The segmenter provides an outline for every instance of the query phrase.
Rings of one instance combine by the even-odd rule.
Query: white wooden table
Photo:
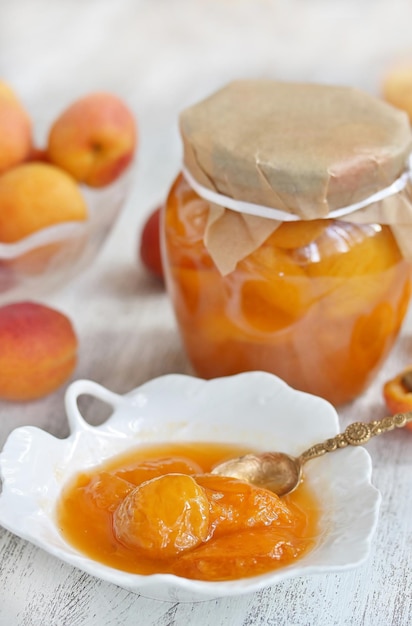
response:
[[[190,373],[166,293],[144,271],[137,259],[137,243],[144,218],[164,196],[179,167],[180,149],[176,119],[179,110],[235,77],[258,76],[352,84],[377,93],[382,73],[391,62],[409,51],[412,14],[409,2],[400,0],[285,1],[255,0],[88,0],[0,0],[0,77],[12,84],[32,113],[41,140],[53,116],[78,95],[95,90],[112,90],[127,100],[135,112],[140,126],[140,144],[132,194],[111,237],[92,267],[72,283],[41,300],[67,313],[76,327],[80,343],[79,363],[73,378],[90,378],[122,394],[151,378],[171,372]],[[384,495],[380,518],[370,558],[363,566],[351,571],[292,580],[250,596],[189,604],[170,604],[147,599],[95,579],[64,564],[0,528],[0,626],[106,626],[155,625],[244,626],[275,625],[300,626],[325,625],[406,626],[412,623],[412,432],[393,432],[368,444],[374,463],[373,482]],[[63,438],[68,432],[61,389],[47,398],[27,404],[0,403],[0,447],[13,428],[30,423]],[[410,314],[398,344],[374,383],[362,397],[339,411],[343,426],[354,419],[370,420],[384,415],[381,393],[382,382],[412,360],[412,318]],[[102,419],[99,404],[83,403],[83,410],[93,424]]]

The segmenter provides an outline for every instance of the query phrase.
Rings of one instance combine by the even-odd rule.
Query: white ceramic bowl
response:
[[[66,481],[78,471],[89,468],[118,453],[144,442],[183,441],[212,441],[245,444],[264,450],[275,449],[297,455],[311,445],[334,435],[339,431],[338,417],[333,407],[324,400],[292,389],[274,375],[261,372],[251,372],[208,381],[182,375],[168,375],[153,380],[123,396],[117,395],[91,381],[75,381],[66,392],[66,409],[72,435],[63,441],[35,427],[21,427],[12,432],[0,456],[0,475],[4,483],[0,499],[0,524],[17,535],[33,543],[66,562],[90,574],[147,597],[172,601],[192,601],[248,593],[292,577],[342,570],[359,565],[367,558],[378,515],[381,494],[371,485],[371,459],[364,448],[347,448],[312,461],[306,465],[306,479],[314,490],[321,505],[320,531],[316,547],[296,563],[268,574],[227,582],[205,582],[162,574],[145,576],[119,571],[89,559],[67,543],[60,534],[55,522],[55,504]],[[113,413],[103,425],[93,427],[86,423],[79,412],[77,400],[82,393],[94,396],[113,406]]]
[[[0,304],[42,295],[60,287],[89,266],[103,244],[115,223],[129,191],[131,179],[131,167],[114,182],[106,187],[95,189],[82,185],[81,190],[88,208],[88,219],[81,222],[64,222],[44,228],[14,243],[0,243]]]

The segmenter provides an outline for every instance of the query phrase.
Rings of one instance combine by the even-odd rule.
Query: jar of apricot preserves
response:
[[[360,394],[374,377],[397,338],[410,299],[412,244],[412,207],[408,159],[411,149],[411,132],[406,114],[375,98],[352,88],[259,81],[236,81],[182,113],[180,122],[184,148],[184,168],[170,190],[163,216],[163,247],[167,288],[172,301],[183,342],[196,374],[206,379],[251,370],[266,370],[279,376],[295,388],[319,395],[339,406]]]

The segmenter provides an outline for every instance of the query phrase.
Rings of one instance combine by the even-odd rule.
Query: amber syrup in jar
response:
[[[235,270],[222,277],[203,243],[209,204],[195,193],[183,177],[179,176],[171,189],[165,208],[164,223],[166,278],[184,346],[197,376],[208,378],[230,375],[249,370],[264,370],[279,376],[293,387],[325,398],[337,405],[347,402],[362,392],[375,375],[397,338],[410,298],[410,265],[403,259],[390,228],[376,224],[361,225],[332,219],[323,219],[283,223],[261,246],[237,264]]]

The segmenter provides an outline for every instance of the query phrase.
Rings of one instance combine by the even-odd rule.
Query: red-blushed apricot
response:
[[[139,252],[140,258],[145,267],[153,274],[162,280],[163,280],[163,267],[161,255],[160,236],[160,223],[161,207],[157,207],[149,216],[143,227],[140,240]]]
[[[34,146],[28,156],[27,161],[32,162],[40,162],[47,163],[48,159],[47,150],[43,148],[39,148]]]
[[[137,130],[134,115],[120,98],[110,93],[92,93],[80,98],[63,111],[51,127],[48,139],[47,153],[49,161],[70,173],[76,180],[92,187],[103,187],[117,179],[132,161],[137,144]]]
[[[158,558],[169,558],[199,545],[208,538],[209,526],[209,503],[205,491],[190,475],[177,474],[168,474],[146,481],[129,493],[114,513],[113,521],[115,533],[118,540],[128,546],[135,547],[149,552],[151,556]]]
[[[29,301],[25,301],[7,305],[0,308],[0,400],[27,401],[45,396],[58,388],[70,377],[77,363],[77,354],[78,340],[71,322],[66,315],[50,307]]]
[[[412,411],[412,365],[410,365],[391,379],[385,382],[383,389],[383,394],[384,400],[389,412],[392,414],[401,413]],[[412,422],[406,423],[406,428],[412,430]]]

